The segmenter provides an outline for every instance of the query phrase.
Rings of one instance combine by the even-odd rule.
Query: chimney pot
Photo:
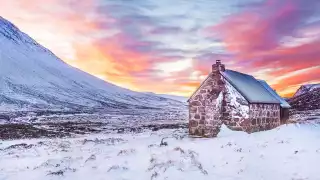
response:
[[[221,63],[221,60],[216,60],[216,64],[213,64],[212,67],[212,71],[214,72],[225,71],[225,65]]]

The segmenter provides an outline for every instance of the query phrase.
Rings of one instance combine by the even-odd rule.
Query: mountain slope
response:
[[[311,110],[320,109],[320,84],[314,84],[312,85],[305,85],[301,86],[292,98],[289,99],[289,102],[293,109],[298,110]]]
[[[294,95],[294,97],[296,97],[303,94],[311,91],[316,89],[320,89],[320,84],[305,84],[307,85],[302,85],[297,91]]]
[[[147,94],[159,96],[161,97],[170,99],[179,101],[183,102],[187,102],[188,98],[189,97],[175,95],[165,94],[158,94],[150,92],[146,92]]]
[[[24,108],[28,109],[33,108],[39,109],[54,108],[60,109],[65,108],[69,109],[90,108],[96,107],[103,108],[109,107],[118,108],[153,108],[180,107],[184,105],[182,102],[145,93],[141,93],[122,88],[101,80],[78,69],[72,67],[66,64],[47,49],[40,45],[26,34],[22,32],[15,26],[0,16],[0,110],[5,111]]]

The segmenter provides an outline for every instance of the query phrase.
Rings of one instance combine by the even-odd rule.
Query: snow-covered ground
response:
[[[315,109],[317,110],[307,110],[303,111],[291,110],[290,115],[290,121],[296,123],[296,122],[301,123],[305,122],[310,123],[320,123],[320,109]]]
[[[154,131],[146,130],[141,133],[131,134],[99,134],[82,136],[75,138],[22,140],[0,142],[0,180],[19,180],[24,179],[41,180],[45,179],[68,180],[106,180],[138,180],[161,179],[184,180],[193,179],[218,179],[231,180],[236,179],[251,180],[269,179],[278,180],[313,180],[320,179],[319,171],[320,151],[320,127],[308,124],[295,125],[291,124],[282,126],[273,130],[251,134],[240,132],[233,132],[224,127],[218,138],[210,139],[188,137],[186,129],[164,130]],[[163,137],[168,146],[160,146]]]

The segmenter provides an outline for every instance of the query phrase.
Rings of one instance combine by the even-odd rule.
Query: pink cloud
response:
[[[223,60],[229,68],[252,74],[261,70],[271,69],[269,76],[273,79],[284,74],[293,73],[302,69],[309,69],[313,66],[319,65],[319,40],[309,37],[311,30],[316,36],[320,29],[317,23],[307,28],[306,21],[317,9],[320,0],[285,0],[281,1],[270,0],[259,3],[227,18],[219,24],[206,28],[209,35],[222,40],[226,46],[227,53],[217,54],[205,53],[194,58],[193,67],[182,72],[172,73],[170,77],[164,78],[157,77],[158,72],[153,68],[156,63],[180,60],[184,57],[164,56],[157,47],[162,45],[145,39],[146,36],[153,35],[159,36],[168,33],[176,33],[182,29],[175,27],[157,27],[152,18],[139,14],[135,17],[127,15],[123,16],[114,16],[108,6],[99,7],[99,1],[95,0],[82,1],[66,0],[49,0],[45,2],[38,0],[22,0],[18,1],[4,0],[0,6],[0,10],[3,16],[11,21],[38,41],[43,44],[67,62],[81,69],[104,79],[135,90],[151,91],[164,93],[174,91],[189,95],[199,84],[200,79],[190,79],[191,74],[195,72],[197,76],[205,76],[211,70],[211,64],[217,59]],[[291,86],[304,82],[318,80],[314,68],[310,74],[300,74],[284,78],[275,83],[275,87],[282,90],[287,86]],[[308,42],[299,43],[293,47],[284,46],[281,41],[288,36],[298,39],[308,37]],[[166,83],[159,83],[162,79]],[[295,77],[296,81],[291,78]]]
[[[269,69],[271,70],[268,76],[272,78],[303,69],[307,69],[311,67],[320,65],[320,54],[319,50],[320,44],[320,38],[312,38],[309,42],[303,42],[294,46],[284,46],[281,40],[286,37],[292,37],[297,39],[305,37],[306,32],[302,33],[298,33],[305,24],[308,19],[316,10],[319,5],[319,1],[288,0],[280,1],[268,0],[260,4],[249,8],[239,13],[232,15],[219,24],[207,28],[206,31],[211,36],[220,38],[226,45],[226,49],[233,54],[237,65],[243,66],[239,69],[252,74],[260,70]],[[288,86],[292,86],[313,80],[320,80],[320,76],[315,76],[318,71],[314,72],[309,72],[313,75],[307,73],[282,79],[275,87],[283,90]],[[320,26],[316,27],[320,33]]]

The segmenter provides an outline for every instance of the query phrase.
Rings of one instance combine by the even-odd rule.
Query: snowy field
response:
[[[177,180],[211,179],[233,180],[237,179],[250,180],[315,180],[320,179],[319,169],[320,155],[320,127],[314,124],[303,124],[297,125],[291,124],[282,126],[270,131],[248,134],[241,132],[233,132],[224,127],[218,138],[210,139],[189,138],[185,128],[178,129],[153,131],[147,129],[139,133],[129,133],[121,134],[111,133],[107,134],[103,133],[79,136],[74,138],[40,139],[5,141],[0,142],[0,180],[42,180],[46,179],[61,180],[154,180],[158,179]],[[166,145],[160,146],[161,138]]]

